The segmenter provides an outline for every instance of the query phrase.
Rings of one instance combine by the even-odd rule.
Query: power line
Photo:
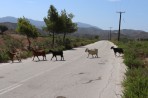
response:
[[[126,13],[124,12],[120,12],[122,11],[118,12],[116,12],[120,14],[119,22],[119,26],[118,35],[118,42],[120,39],[120,34],[121,22],[121,17],[122,13]]]

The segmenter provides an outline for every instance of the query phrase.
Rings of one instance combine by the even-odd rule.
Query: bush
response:
[[[140,59],[136,58],[137,59],[130,58],[126,58],[125,57],[124,62],[129,68],[137,67],[135,68],[142,67],[144,64]]]
[[[123,84],[125,88],[124,93],[123,91],[124,95],[123,98],[148,98],[148,92],[147,94],[148,90],[148,76],[147,78],[148,74],[148,69],[138,68],[132,68],[134,69],[130,69],[126,74],[127,78],[124,82]]]
[[[126,73],[126,79],[124,81],[123,86],[125,87],[123,93],[123,98],[148,98],[148,68],[147,68],[143,66],[144,64],[143,60],[146,56],[147,58],[148,50],[148,42],[146,41],[142,42],[144,41],[132,41],[130,40],[126,42],[126,40],[122,41],[124,42],[120,41],[122,42],[117,42],[115,43],[119,45],[118,46],[123,48],[125,50],[124,55],[124,62],[128,67],[129,68],[127,72]]]
[[[22,51],[21,56],[21,58],[25,59],[32,56],[32,52],[28,51]]]
[[[3,63],[8,61],[9,59],[8,55],[7,55],[6,51],[0,51],[0,63]]]
[[[72,40],[71,40],[67,38],[66,37],[65,44],[65,49],[72,49],[73,47]]]

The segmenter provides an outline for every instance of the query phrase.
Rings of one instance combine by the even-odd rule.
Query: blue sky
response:
[[[122,16],[122,22],[121,29],[128,29],[143,30],[148,31],[148,8],[147,3],[148,5],[148,0],[1,0],[0,7],[0,17],[11,16],[18,18],[24,16],[27,18],[30,18],[35,20],[39,20],[43,21],[43,18],[47,16],[47,12],[50,6],[50,5],[54,5],[55,7],[59,12],[64,9],[68,12],[66,13],[73,13],[75,17],[73,19],[74,22],[80,22],[90,24],[106,30],[110,28],[108,27],[114,27],[111,29],[118,29],[119,19],[119,13],[115,13],[118,11],[125,11],[124,15],[123,13]]]

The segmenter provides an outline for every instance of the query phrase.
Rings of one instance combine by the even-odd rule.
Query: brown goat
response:
[[[46,55],[45,50],[36,50],[32,48],[31,51],[32,49],[33,55],[34,56],[33,59],[34,62],[34,58],[37,57],[40,62],[40,60],[38,56],[43,56],[43,61],[45,57],[45,61],[46,59]]]
[[[17,49],[18,50],[12,51],[14,52],[8,51],[8,55],[12,62],[13,63],[14,62],[14,58],[16,58],[20,63],[21,61],[21,51]]]

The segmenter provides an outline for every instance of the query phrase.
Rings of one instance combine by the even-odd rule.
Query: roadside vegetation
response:
[[[90,38],[85,37],[81,37],[67,36],[65,40],[65,44],[63,44],[63,36],[59,35],[56,35],[55,40],[54,47],[52,47],[52,36],[50,36],[38,37],[34,39],[32,38],[30,38],[30,40],[31,44],[32,42],[31,47],[36,47],[37,45],[38,49],[45,49],[46,53],[48,53],[49,49],[56,50],[64,50],[71,49],[75,47],[83,46],[97,41],[99,40],[97,36],[97,38],[95,37],[88,37]],[[27,45],[28,47],[28,41],[26,37],[22,35],[18,34],[7,34],[3,35],[0,35],[0,45],[1,43],[0,52],[0,63],[4,62],[8,62],[10,59],[8,55],[7,51],[10,51],[14,49],[15,48],[21,49],[22,50],[21,57],[24,58],[24,59],[32,56],[32,52],[28,50]]]
[[[124,88],[123,95],[124,93],[123,98],[148,98],[148,41],[139,41],[127,40],[127,39],[119,42],[115,42],[118,46],[123,48],[124,50],[124,62],[127,66],[127,71],[125,75],[126,75],[126,77],[123,83]]]

